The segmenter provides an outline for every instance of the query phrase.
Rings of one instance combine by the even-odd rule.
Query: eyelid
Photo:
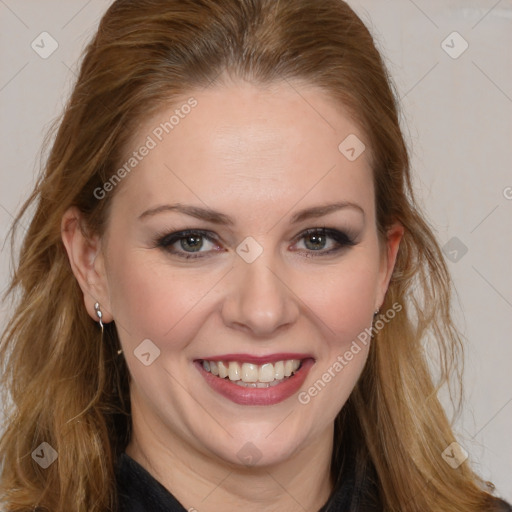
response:
[[[209,241],[213,243],[219,243],[219,237],[211,232],[206,230],[188,228],[190,229],[176,230],[171,232],[167,232],[167,231],[155,236],[155,240],[158,245],[169,245],[178,241],[183,238],[194,235],[199,235],[205,238]]]
[[[335,228],[321,227],[316,227],[314,228],[308,228],[302,231],[296,236],[294,240],[299,240],[309,235],[321,233],[335,239],[338,238],[344,238],[347,244],[355,245],[355,237],[348,231]]]

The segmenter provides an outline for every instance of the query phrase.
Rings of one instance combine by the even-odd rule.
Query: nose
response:
[[[228,327],[244,331],[256,337],[269,337],[279,330],[281,331],[295,323],[299,315],[299,308],[298,299],[288,286],[285,272],[272,263],[271,258],[264,257],[265,251],[255,262],[247,263],[241,259],[235,263],[235,267],[230,274],[222,309],[222,317],[224,322]]]

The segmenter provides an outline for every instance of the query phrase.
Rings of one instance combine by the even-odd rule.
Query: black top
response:
[[[121,453],[116,468],[117,487],[119,502],[118,512],[188,512],[168,490],[138,463],[127,454]],[[345,479],[343,485],[334,492],[326,504],[318,512],[345,512],[349,511],[366,512],[380,512],[382,508],[369,497],[372,493],[368,492],[368,488],[361,490],[356,489],[353,480]],[[497,506],[492,510],[496,512],[512,512],[512,507],[504,502],[498,500]]]
[[[119,506],[118,512],[188,512],[165,487],[159,482],[143,467],[127,454],[123,452],[119,458],[116,471]],[[355,492],[353,481],[347,479],[341,487],[333,494],[325,505],[318,512],[345,512],[353,510],[368,512],[377,512],[381,510],[366,502],[363,493]]]
[[[119,458],[116,473],[119,504],[118,512],[188,512],[163,485],[159,482],[143,467],[127,454],[124,451]]]

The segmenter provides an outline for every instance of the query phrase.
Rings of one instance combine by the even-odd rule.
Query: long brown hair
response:
[[[450,316],[450,280],[439,246],[416,204],[411,184],[408,154],[398,121],[396,96],[371,34],[347,4],[339,0],[118,0],[109,8],[85,52],[77,82],[63,114],[41,177],[12,226],[13,240],[22,217],[33,208],[35,212],[23,241],[8,293],[17,301],[1,340],[0,361],[4,370],[0,383],[6,391],[5,430],[0,440],[1,472],[0,497],[8,512],[38,508],[55,512],[98,512],[116,509],[114,463],[130,439],[129,373],[123,358],[115,358],[119,342],[114,323],[107,326],[103,337],[83,306],[83,295],[73,274],[61,239],[61,218],[70,205],[82,211],[89,234],[103,234],[114,190],[100,201],[93,192],[112,177],[137,126],[162,106],[196,88],[207,87],[223,74],[260,84],[293,79],[320,87],[351,114],[364,131],[372,157],[378,228],[382,238],[393,221],[401,223],[405,230],[394,271],[382,310],[401,303],[402,311],[377,334],[359,382],[337,418],[332,467],[333,482],[340,482],[349,469],[354,472],[357,487],[373,474],[375,498],[384,510],[475,512],[482,510],[493,500],[466,462],[454,470],[440,456],[455,436],[436,396],[437,389],[451,379],[460,360],[461,342]],[[44,441],[59,453],[55,463],[43,470],[30,455]],[[431,378],[422,341],[428,337],[439,352],[438,379]]]

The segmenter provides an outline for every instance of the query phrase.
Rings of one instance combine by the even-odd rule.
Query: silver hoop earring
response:
[[[102,334],[103,332],[104,326],[102,320],[102,314],[99,303],[97,302],[94,304],[94,308],[97,316],[99,320],[99,324],[101,328]]]

